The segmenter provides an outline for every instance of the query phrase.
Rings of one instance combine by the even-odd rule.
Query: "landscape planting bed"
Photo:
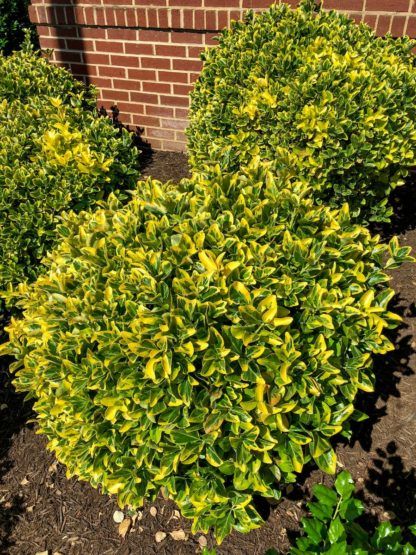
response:
[[[39,552],[58,553],[62,555],[151,555],[156,553],[174,555],[201,553],[201,534],[192,535],[190,522],[180,517],[174,504],[161,498],[153,503],[148,503],[124,539],[119,534],[119,525],[114,522],[113,515],[118,508],[115,499],[102,495],[87,484],[66,479],[64,467],[56,463],[54,456],[45,449],[45,438],[36,435],[36,424],[26,424],[32,414],[30,403],[24,404],[22,396],[14,394],[7,371],[7,361],[2,358],[0,372],[0,555],[34,555]],[[416,335],[416,264],[406,264],[393,272],[392,284],[397,294],[391,307],[403,316],[403,325],[390,335],[397,349],[383,357],[377,357],[375,363],[377,381],[375,394],[362,394],[357,407],[370,415],[369,419],[355,426],[352,439],[348,444],[338,437],[337,451],[340,468],[346,468],[352,475],[368,510],[365,517],[370,523],[385,519],[404,526],[414,524],[416,511]],[[275,507],[263,503],[258,507],[267,522],[262,528],[245,535],[233,532],[217,550],[218,555],[264,555],[266,550],[273,547],[282,554],[287,551],[291,538],[299,529],[299,521],[304,513],[303,499],[309,497],[311,486],[317,482],[331,483],[331,478],[319,471],[306,469],[294,486],[287,489],[284,501]],[[392,224],[379,230],[386,239],[397,232],[402,245],[412,246],[416,251],[416,231],[414,221],[414,208],[416,204],[416,189],[412,181],[406,186],[396,191],[393,205],[396,215]],[[176,181],[188,174],[186,155],[174,153],[156,153],[145,158],[144,174],[165,181],[169,179]],[[183,529],[186,539],[175,540],[169,533]],[[158,531],[166,533],[165,539],[158,543],[155,536]],[[206,536],[208,547],[215,547],[213,536]]]

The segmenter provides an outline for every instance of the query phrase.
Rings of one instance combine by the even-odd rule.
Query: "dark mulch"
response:
[[[143,515],[123,541],[112,517],[117,506],[113,498],[102,495],[87,484],[65,479],[65,470],[46,449],[44,438],[35,434],[35,425],[25,423],[31,414],[30,404],[24,404],[22,397],[14,393],[7,371],[7,361],[3,360],[0,372],[0,555],[32,555],[46,550],[64,555],[186,555],[202,552],[197,538],[190,533],[190,523],[176,514],[174,504],[161,498],[143,508]],[[370,415],[370,419],[354,427],[353,439],[347,444],[340,440],[337,446],[340,468],[347,468],[352,474],[368,507],[366,518],[370,524],[388,518],[404,526],[416,521],[416,311],[415,307],[416,265],[406,265],[393,273],[392,283],[397,292],[395,307],[403,316],[403,325],[391,335],[397,350],[376,361],[377,385],[375,394],[363,394],[359,401],[361,408]],[[260,507],[267,520],[262,528],[246,535],[234,533],[217,550],[218,555],[263,555],[266,549],[274,547],[284,554],[289,547],[289,539],[299,530],[299,520],[303,514],[302,500],[309,495],[311,486],[318,482],[331,483],[331,478],[318,471],[307,469],[284,500],[276,508],[264,504]],[[401,234],[401,243],[416,247],[416,234],[414,218],[414,190],[409,186],[400,190],[395,201],[401,216],[381,231],[386,238],[393,232]],[[188,174],[185,154],[155,153],[148,157],[144,173],[165,181],[169,179],[175,181]],[[175,541],[168,535],[160,544],[155,541],[156,531],[168,532],[182,528],[189,536],[185,541]],[[151,516],[150,507],[157,508],[157,516]],[[208,546],[214,547],[213,537],[208,536]]]

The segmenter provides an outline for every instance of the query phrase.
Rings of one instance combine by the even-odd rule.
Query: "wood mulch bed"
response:
[[[26,422],[32,416],[30,404],[14,393],[7,370],[7,362],[3,358],[0,369],[0,555],[32,555],[45,551],[50,555],[150,555],[154,554],[181,555],[200,553],[205,537],[190,534],[190,522],[180,517],[174,504],[161,498],[145,505],[141,515],[124,539],[119,534],[118,526],[112,516],[118,508],[114,498],[102,495],[87,484],[65,479],[65,470],[45,448],[45,439],[36,434],[36,425]],[[375,394],[363,394],[359,400],[360,408],[371,416],[368,420],[354,427],[353,438],[348,444],[339,439],[337,447],[340,468],[347,468],[352,474],[368,509],[365,517],[369,524],[388,518],[401,526],[416,522],[416,307],[416,265],[407,264],[393,273],[392,283],[397,293],[393,308],[403,316],[403,325],[391,335],[397,350],[376,360],[377,387]],[[299,477],[298,484],[288,490],[284,501],[273,507],[264,503],[258,506],[267,521],[263,527],[246,535],[232,533],[217,550],[218,555],[263,555],[267,549],[274,547],[282,554],[287,552],[291,539],[299,529],[299,521],[304,513],[303,500],[309,496],[311,485],[320,482],[331,484],[331,478],[316,470],[308,469]],[[416,247],[414,208],[416,204],[416,186],[410,184],[400,190],[395,198],[397,216],[392,224],[381,230],[384,237],[398,232],[402,244]],[[177,181],[188,173],[186,155],[171,153],[155,153],[146,158],[145,175],[151,175],[163,181],[170,179]],[[169,532],[184,530],[187,539],[174,540]],[[161,530],[167,537],[158,543],[154,536]],[[206,537],[208,547],[215,547],[213,536]]]

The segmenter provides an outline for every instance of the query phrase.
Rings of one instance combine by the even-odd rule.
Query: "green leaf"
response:
[[[336,457],[335,453],[331,448],[331,450],[319,456],[314,459],[321,470],[329,474],[335,474],[336,468]]]
[[[343,500],[349,499],[351,495],[355,489],[355,485],[349,472],[343,470],[337,477],[335,481],[335,486],[336,490],[340,496],[342,496]]]
[[[309,540],[311,541],[313,545],[318,545],[321,543],[323,530],[324,530],[323,523],[316,519],[312,518],[303,518],[302,521],[302,525],[307,535]]]
[[[333,520],[331,521],[328,532],[328,537],[331,544],[335,544],[336,543],[341,539],[345,539],[345,530],[343,525],[341,522],[340,518],[338,516]]]
[[[312,490],[314,495],[319,501],[321,503],[330,507],[335,507],[338,499],[335,491],[322,484],[314,485]]]
[[[233,525],[233,518],[231,513],[228,514],[218,519],[215,526],[215,536],[218,544],[221,544],[226,537],[231,533]]]
[[[176,431],[171,431],[170,435],[174,444],[182,445],[186,445],[190,444],[197,443],[200,441],[200,436],[196,433],[191,433],[178,430]]]

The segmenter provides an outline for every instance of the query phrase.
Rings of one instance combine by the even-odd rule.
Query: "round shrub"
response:
[[[289,176],[300,175],[309,180],[316,200],[338,207],[348,200],[352,216],[367,220],[383,221],[389,218],[392,209],[387,205],[389,192],[403,182],[403,178],[415,161],[416,129],[416,74],[414,57],[411,50],[415,43],[407,38],[395,39],[389,36],[378,39],[367,25],[357,25],[351,20],[333,11],[314,14],[311,0],[304,0],[298,9],[292,10],[285,4],[272,6],[268,11],[255,15],[249,11],[244,21],[237,22],[220,34],[219,45],[203,53],[204,67],[191,95],[190,125],[187,132],[192,166],[197,168],[204,164],[220,164],[223,169],[234,170],[246,165],[254,154],[273,163],[275,170]]]
[[[95,93],[76,81],[68,72],[52,65],[32,51],[16,53],[8,58],[0,57],[0,289],[13,288],[19,281],[35,279],[40,270],[40,261],[56,240],[55,228],[63,210],[88,208],[117,188],[134,188],[138,175],[138,150],[132,147],[132,140],[129,132],[116,130],[109,118],[99,116],[95,108]]]
[[[40,51],[35,50],[32,44],[26,39],[21,50],[15,52],[11,55],[7,56],[0,54],[0,99],[10,102],[16,100],[31,102],[36,98],[59,97],[66,105],[75,96],[83,102],[83,106],[92,110],[96,107],[96,93],[94,87],[87,87],[80,81],[75,79],[69,71],[49,62],[48,58]]]
[[[33,284],[20,284],[22,319],[13,319],[8,329],[10,340],[0,351],[17,357],[10,370],[16,372],[15,387],[34,398],[40,432],[47,435],[50,447],[69,472],[110,494],[117,494],[120,505],[140,506],[145,498],[156,496],[160,488],[180,506],[183,515],[193,519],[193,531],[214,528],[219,542],[234,528],[246,532],[262,522],[252,503],[253,495],[279,498],[281,485],[292,480],[312,458],[323,471],[334,472],[336,460],[329,438],[343,430],[350,415],[357,416],[353,404],[358,390],[372,391],[371,353],[384,353],[393,347],[382,333],[401,319],[386,309],[393,292],[387,287],[383,261],[390,250],[387,266],[393,267],[409,257],[409,248],[400,248],[394,239],[387,248],[364,228],[351,224],[347,206],[338,211],[313,206],[308,187],[301,182],[279,182],[266,170],[253,168],[243,176],[218,175],[211,180],[184,181],[179,188],[164,187],[156,181],[139,182],[139,191],[124,208],[113,194],[96,212],[67,213],[58,229],[61,242],[45,261],[48,271]]]

